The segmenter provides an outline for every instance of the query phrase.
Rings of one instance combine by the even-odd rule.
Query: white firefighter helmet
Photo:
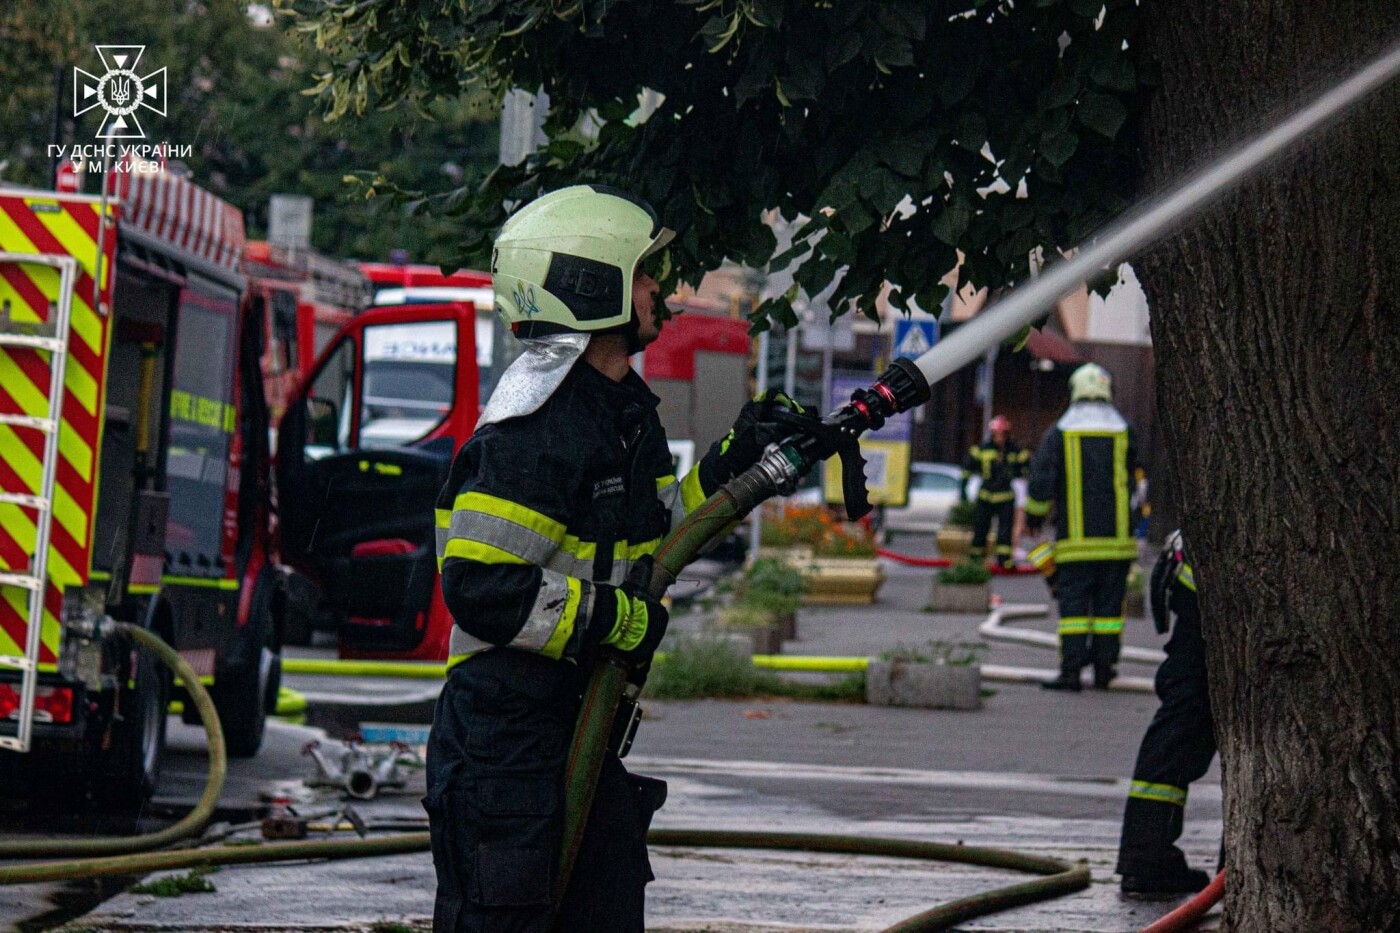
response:
[[[1112,401],[1112,382],[1110,374],[1102,367],[1093,363],[1087,363],[1075,370],[1070,378],[1070,392],[1071,402],[1090,400]]]
[[[503,226],[493,246],[492,269],[495,308],[508,325],[537,325],[522,329],[532,335],[564,332],[599,332],[630,325],[633,314],[631,291],[636,268],[643,258],[665,247],[675,234],[661,225],[655,212],[645,201],[604,186],[576,185],[546,194],[517,211]]]

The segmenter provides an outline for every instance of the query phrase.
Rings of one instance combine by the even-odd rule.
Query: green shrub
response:
[[[959,501],[952,506],[946,523],[946,527],[968,529],[973,528],[974,504],[969,501]]]
[[[646,685],[646,697],[664,700],[689,700],[705,698],[735,699],[768,696],[810,701],[863,702],[865,695],[865,671],[851,672],[835,682],[811,682],[786,680],[774,672],[753,668],[745,654],[736,649],[728,640],[702,636],[681,639],[654,665]]]
[[[787,562],[776,558],[758,558],[746,569],[736,589],[736,603],[754,607],[763,610],[771,616],[784,616],[795,612],[810,585],[807,575]]]
[[[941,584],[950,585],[961,585],[966,584],[979,585],[987,583],[991,577],[991,573],[985,565],[974,557],[969,558],[939,572],[938,580]]]
[[[752,697],[757,691],[758,673],[743,653],[726,639],[700,637],[678,639],[665,658],[654,665],[646,685],[646,693],[653,698],[682,700],[710,697]]]
[[[720,610],[717,619],[718,624],[723,628],[742,629],[756,628],[770,625],[774,620],[773,615],[765,606],[743,602],[736,602]]]

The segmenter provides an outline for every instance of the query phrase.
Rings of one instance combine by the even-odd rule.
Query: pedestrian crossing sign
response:
[[[894,333],[895,341],[894,356],[915,360],[934,346],[938,340],[938,321],[896,320]]]

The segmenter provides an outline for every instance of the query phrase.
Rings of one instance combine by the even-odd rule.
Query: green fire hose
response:
[[[184,682],[195,705],[206,733],[209,753],[209,770],[204,790],[195,807],[179,821],[157,832],[131,837],[105,837],[69,840],[65,839],[31,840],[0,844],[0,860],[40,857],[58,858],[73,857],[85,858],[155,850],[202,832],[212,817],[220,799],[227,772],[227,755],[221,724],[212,700],[195,673],[175,650],[152,632],[128,623],[109,623],[109,634],[129,637],[150,651]],[[0,884],[17,883],[8,873],[41,866],[0,867]]]

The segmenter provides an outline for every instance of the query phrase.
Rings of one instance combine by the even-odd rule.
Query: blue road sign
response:
[[[939,338],[938,321],[921,321],[901,319],[895,321],[895,343],[893,357],[905,357],[915,360],[934,346]]]

